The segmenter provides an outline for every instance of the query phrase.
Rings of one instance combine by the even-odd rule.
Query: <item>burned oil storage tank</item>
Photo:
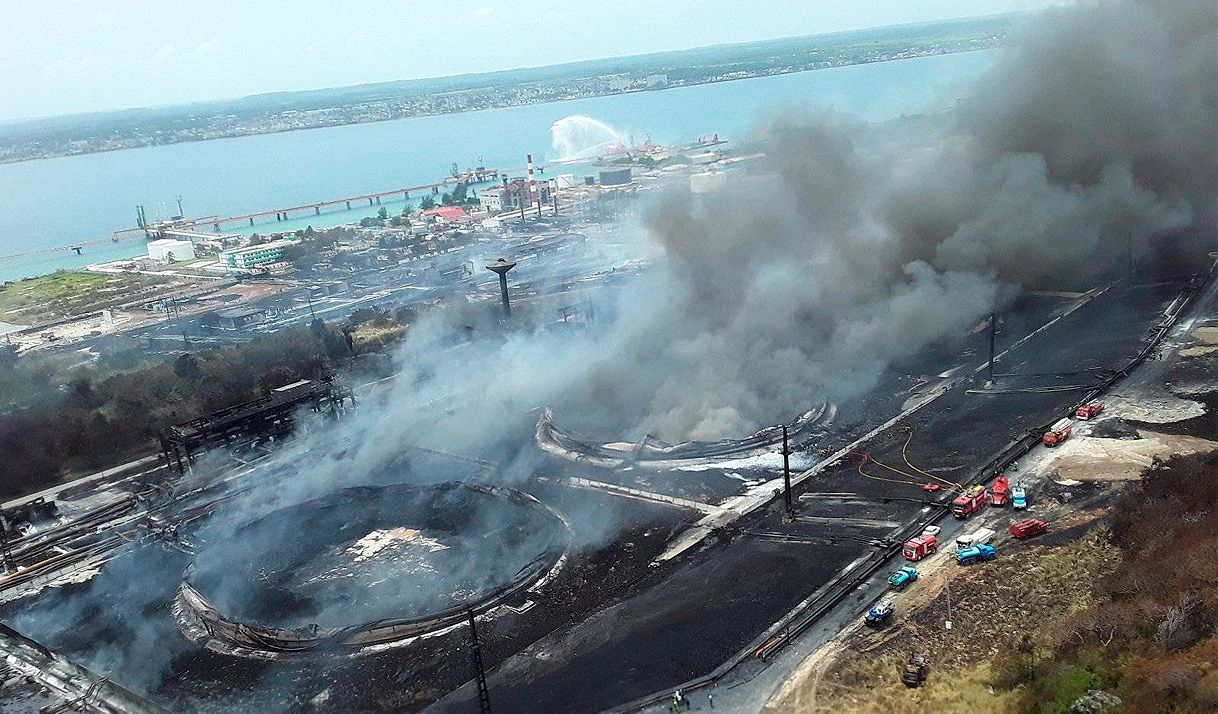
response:
[[[530,495],[510,488],[480,484],[449,483],[421,486],[403,484],[347,488],[275,510],[240,527],[200,552],[186,572],[173,605],[175,618],[186,637],[215,651],[263,658],[325,653],[349,654],[407,642],[463,622],[469,609],[479,614],[517,600],[547,583],[563,565],[570,532],[561,516]]]
[[[609,169],[601,170],[599,174],[599,181],[602,186],[617,186],[629,184],[632,179],[632,172],[630,167],[618,167]]]

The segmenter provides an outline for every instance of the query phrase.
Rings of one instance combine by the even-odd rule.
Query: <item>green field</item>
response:
[[[156,292],[156,288],[171,284],[167,279],[144,275],[108,275],[76,271],[59,271],[52,274],[0,284],[0,322],[28,325],[90,312],[137,299],[142,291],[150,296]]]

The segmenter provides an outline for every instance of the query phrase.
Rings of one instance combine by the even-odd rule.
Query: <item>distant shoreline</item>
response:
[[[504,109],[521,106],[552,104],[585,99],[651,92],[659,92],[683,88],[848,67],[991,50],[1004,46],[1004,39],[982,46],[943,48],[921,48],[909,49],[900,56],[877,58],[864,58],[837,62],[815,67],[784,67],[770,71],[749,73],[742,76],[713,77],[703,80],[668,84],[664,86],[632,88],[618,91],[600,91],[577,96],[554,98],[539,98],[533,101],[504,102],[500,104],[464,109],[425,111],[404,115],[373,118],[357,118],[345,121],[321,122],[311,126],[238,130],[205,137],[183,137],[170,140],[141,142],[135,139],[128,144],[77,151],[61,151],[38,156],[0,158],[0,165],[15,164],[178,144],[195,143],[366,124]]]

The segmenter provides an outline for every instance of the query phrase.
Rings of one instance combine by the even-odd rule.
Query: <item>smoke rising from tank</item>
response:
[[[545,462],[530,442],[537,408],[551,404],[560,420],[575,417],[588,432],[630,438],[650,432],[670,441],[739,436],[792,417],[823,399],[847,400],[873,387],[883,371],[904,356],[962,333],[1025,286],[1070,288],[1091,284],[1130,260],[1170,271],[1216,249],[1218,171],[1218,10],[1204,0],[1118,1],[1053,10],[1032,23],[933,132],[906,131],[906,124],[859,128],[828,117],[787,114],[764,128],[766,159],[748,173],[733,173],[728,189],[702,196],[671,195],[651,212],[645,228],[622,227],[665,257],[600,310],[607,317],[585,333],[522,332],[454,344],[447,340],[467,322],[468,308],[430,311],[415,327],[396,357],[403,371],[384,395],[369,399],[340,425],[314,424],[282,452],[291,476],[218,514],[208,528],[223,533],[283,505],[360,483],[484,478],[468,470],[403,473],[392,467],[409,444],[496,461],[495,479],[521,480]],[[614,534],[618,515],[600,506],[565,515],[580,526],[578,546]],[[151,630],[139,643],[163,640],[164,630]],[[144,648],[128,645],[127,663]]]
[[[815,394],[845,400],[873,386],[883,368],[902,355],[961,332],[1024,286],[1075,287],[1133,260],[1159,268],[1194,265],[1214,243],[1218,150],[1215,119],[1215,10],[1206,3],[1125,1],[1055,10],[1031,25],[950,115],[952,126],[925,142],[899,136],[860,141],[833,120],[785,117],[766,129],[766,164],[758,175],[700,201],[676,197],[653,217],[652,228],[670,260],[672,320],[659,323],[665,339],[630,358],[664,375],[649,404],[646,428],[668,438],[732,436],[791,416]]]

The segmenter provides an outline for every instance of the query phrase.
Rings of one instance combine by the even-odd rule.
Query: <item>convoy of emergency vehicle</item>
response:
[[[995,476],[989,489],[982,485],[973,485],[959,493],[950,503],[951,514],[958,520],[964,520],[982,511],[987,504],[995,508],[1005,508],[1009,503],[1014,511],[1028,508],[1027,490],[1021,482],[1011,480],[1006,474],[1000,473]],[[993,560],[998,556],[998,549],[991,543],[998,533],[992,528],[981,527],[955,538],[954,559],[961,566]],[[925,528],[922,533],[905,541],[902,550],[903,558],[910,563],[922,560],[938,552],[941,527],[932,525]],[[930,664],[924,655],[911,654],[901,673],[902,682],[909,687],[918,687],[925,682]],[[1006,531],[1014,540],[1023,540],[1043,534],[1049,529],[1045,520],[1034,518],[1021,518],[1010,523]],[[1042,434],[1041,443],[1046,447],[1055,447],[1070,438],[1073,433],[1074,420],[1068,417],[1057,421]],[[867,625],[881,627],[892,618],[897,606],[892,598],[886,598],[867,610],[864,619]],[[919,571],[913,565],[904,565],[886,578],[890,590],[901,590],[919,580]],[[1092,401],[1076,407],[1072,417],[1086,422],[1105,411],[1101,401]],[[940,489],[937,483],[922,484],[923,491],[934,492]]]

